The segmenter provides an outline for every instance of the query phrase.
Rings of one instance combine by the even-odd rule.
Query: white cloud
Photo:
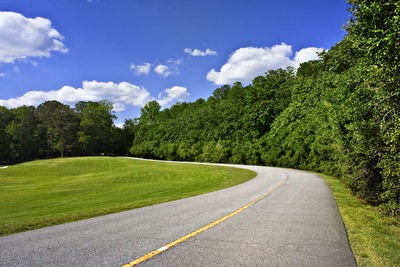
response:
[[[175,59],[170,58],[167,63],[168,65],[161,64],[157,65],[154,69],[154,73],[155,72],[162,76],[167,77],[171,75],[175,75],[179,74],[179,70],[178,66],[182,63],[183,60],[182,59],[178,59],[174,60]]]
[[[67,104],[74,104],[80,101],[99,101],[106,99],[114,103],[114,107],[117,112],[125,110],[125,105],[142,106],[153,99],[145,88],[125,82],[118,83],[110,82],[84,81],[81,88],[76,88],[69,86],[65,86],[60,89],[47,92],[41,91],[31,91],[24,94],[23,96],[6,100],[0,100],[0,105],[5,106],[9,108],[13,108],[25,105],[30,105],[37,106],[46,101],[55,100]]]
[[[190,48],[186,48],[185,47],[184,52],[193,56],[202,56],[213,55],[217,55],[217,52],[210,49],[206,49],[206,51],[202,51],[198,49],[193,49],[193,50]]]
[[[150,101],[156,100],[145,88],[126,82],[117,83],[111,82],[85,81],[82,84],[82,88],[76,88],[69,86],[65,86],[58,90],[46,91],[30,91],[24,94],[23,96],[6,100],[0,100],[0,106],[4,106],[8,108],[15,108],[25,105],[29,106],[30,105],[37,106],[47,101],[55,100],[65,104],[74,105],[80,101],[100,101],[105,99],[111,101],[115,112],[121,112],[125,110],[127,105],[141,107]],[[189,95],[187,88],[179,86],[173,86],[175,87],[165,89],[163,92],[158,95],[157,101],[163,106],[171,104],[175,101],[181,101],[188,97]]]
[[[183,59],[177,59],[175,60],[171,58],[168,60],[168,62],[171,68],[177,68],[183,61]]]
[[[113,82],[108,82],[86,81],[82,83],[85,91],[86,91],[88,96],[92,96],[95,98],[91,101],[97,101],[105,99],[117,104],[129,104],[135,106],[142,106],[151,99],[150,94],[145,88],[135,85],[130,83],[124,82],[117,84]]]
[[[293,54],[291,46],[284,43],[270,47],[264,47],[260,48],[254,47],[247,47],[238,49],[232,54],[230,56],[227,62],[223,65],[219,71],[212,69],[207,75],[208,80],[220,85],[223,84],[231,84],[238,81],[241,82],[249,82],[257,76],[263,75],[268,71],[273,69],[284,68],[291,66],[297,68],[302,63],[311,60],[318,59],[316,52],[320,52],[324,49],[315,47],[301,49],[300,51],[296,52],[295,57],[291,59],[292,54]]]
[[[167,77],[171,75],[175,75],[179,74],[179,65],[183,63],[183,59],[174,59],[170,58],[167,62],[166,64],[160,64],[156,65],[153,69],[154,72],[164,77]],[[150,73],[151,67],[155,65],[146,61],[143,65],[137,65],[132,63],[130,66],[130,69],[133,70],[136,75],[147,75]]]
[[[168,66],[161,64],[157,65],[154,69],[154,73],[155,72],[165,77],[167,77],[172,74],[172,72],[169,68]]]
[[[187,92],[187,88],[179,86],[174,86],[174,87],[166,89],[163,93],[160,93],[158,97],[159,99],[158,101],[161,106],[164,106],[169,104],[177,100],[180,101],[182,101],[188,97],[189,97],[190,94]]]
[[[116,112],[121,112],[125,110],[125,104],[121,103],[113,103],[113,110]]]
[[[51,25],[51,21],[45,18],[38,17],[36,18],[27,18],[18,13],[12,12],[0,12],[0,62],[5,63],[12,63],[16,60],[25,59],[31,57],[49,57],[54,50],[65,54],[68,50],[63,43],[63,36]]]
[[[131,69],[136,73],[134,74],[141,75],[148,75],[150,71],[152,64],[147,62],[142,65],[138,65],[132,64],[130,65],[130,69]]]
[[[117,123],[113,125],[115,125],[115,127],[122,129],[124,128],[125,123]]]

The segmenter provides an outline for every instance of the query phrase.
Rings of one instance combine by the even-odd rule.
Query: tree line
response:
[[[161,110],[157,102],[150,102],[143,108],[136,129],[131,153],[137,156],[161,159],[271,165],[317,171],[340,177],[355,193],[393,214],[399,213],[400,202],[400,4],[397,0],[349,0],[349,10],[353,16],[346,27],[347,33],[343,40],[327,51],[320,54],[320,60],[304,63],[296,70],[291,68],[268,71],[264,76],[255,77],[251,84],[244,86],[240,83],[220,87],[206,100],[200,99],[192,103],[178,103],[167,109]]]
[[[12,109],[0,106],[0,163],[5,164],[15,163],[40,158],[49,158],[69,156],[92,155],[126,155],[132,142],[132,133],[129,132],[129,128],[119,129],[113,125],[113,120],[116,118],[112,110],[113,104],[106,100],[98,102],[80,102],[76,104],[74,108],[56,101],[47,101],[43,103],[36,108],[33,106],[23,106]]]
[[[194,102],[181,102],[162,110],[156,101],[149,102],[141,110],[140,118],[125,121],[123,129],[113,127],[112,104],[106,101],[97,102],[79,102],[74,109],[55,101],[46,102],[38,107],[22,107],[10,110],[0,106],[0,137],[0,160],[4,161],[72,155],[100,154],[117,155],[127,154],[149,158],[188,161],[219,162],[287,167],[321,172],[339,177],[357,194],[374,204],[378,204],[389,213],[398,214],[400,206],[400,7],[398,0],[348,0],[352,17],[346,26],[347,34],[342,40],[327,51],[321,53],[319,60],[304,63],[296,70],[292,68],[272,70],[254,79],[248,86],[237,83],[217,88],[208,99],[199,99]]]

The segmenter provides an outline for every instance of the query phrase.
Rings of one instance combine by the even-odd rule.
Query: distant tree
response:
[[[70,107],[57,101],[47,101],[36,108],[36,115],[39,120],[39,129],[46,136],[42,138],[46,140],[46,157],[49,158],[53,157],[53,151],[58,151],[62,157],[73,150],[77,143],[77,134],[79,123],[77,116]]]
[[[213,94],[212,92],[214,98],[218,100],[227,99],[229,93],[231,89],[231,86],[229,85],[225,85],[221,87],[214,90]]]
[[[6,163],[10,160],[11,150],[11,145],[12,139],[11,135],[7,132],[8,125],[12,122],[14,118],[14,113],[13,115],[12,111],[5,107],[1,106],[0,107],[0,164],[2,163]]]
[[[301,63],[299,67],[296,72],[296,76],[303,77],[314,77],[320,75],[320,74],[323,69],[322,62],[321,60],[314,60],[310,61]]]
[[[112,153],[113,148],[110,142],[113,131],[113,121],[116,117],[113,112],[113,106],[111,102],[103,100],[99,102],[80,102],[76,104],[75,109],[80,118],[80,122],[78,134],[78,141],[82,146],[85,153],[95,155]]]
[[[146,157],[248,164],[263,164],[304,169],[332,174],[341,178],[355,193],[395,214],[400,212],[400,26],[400,5],[398,0],[348,0],[352,16],[346,28],[348,33],[341,41],[328,50],[319,54],[321,59],[302,63],[296,71],[292,68],[267,71],[264,76],[255,77],[250,85],[244,86],[240,83],[220,87],[205,101],[201,99],[193,103],[178,103],[162,111],[156,101],[150,102],[143,108],[131,151],[135,155]]]
[[[252,134],[250,138],[255,139],[259,138],[269,131],[272,123],[289,104],[291,102],[292,88],[295,76],[294,75],[294,68],[271,70],[266,73],[265,76],[259,76],[253,79],[252,85],[249,89],[245,101],[245,108],[246,112],[243,118],[243,123],[247,129],[245,131]]]
[[[144,106],[141,110],[140,122],[150,124],[155,123],[158,115],[160,112],[161,107],[159,103],[156,101],[151,101],[144,105]]]
[[[118,145],[119,149],[119,150],[118,154],[127,155],[130,153],[129,151],[132,145],[135,138],[139,121],[138,119],[126,119],[124,123],[123,127],[120,132]]]
[[[22,107],[15,108],[11,110],[13,114],[14,119],[7,126],[6,133],[11,136],[11,142],[10,146],[11,150],[11,156],[12,160],[24,161],[34,159],[37,155],[37,140],[36,135],[37,123],[37,119],[35,115],[35,106],[20,106]]]

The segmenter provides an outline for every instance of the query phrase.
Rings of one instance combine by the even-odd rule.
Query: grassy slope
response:
[[[366,204],[359,199],[352,195],[350,190],[346,188],[339,180],[328,176],[320,175],[327,180],[331,187],[338,205],[341,214],[347,229],[350,243],[358,264],[361,267],[367,266],[400,267],[400,225],[398,218],[388,217],[384,217],[377,209]]]
[[[201,165],[151,162],[121,158],[101,157],[87,157],[83,158],[69,158],[33,161],[0,170],[0,235],[9,234],[31,229],[97,216],[192,196],[232,186],[241,183],[254,177],[256,173],[243,169]]]

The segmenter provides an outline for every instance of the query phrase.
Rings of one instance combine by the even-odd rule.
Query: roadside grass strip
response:
[[[162,247],[144,255],[134,260],[129,263],[120,267],[131,267],[136,266],[141,263],[148,260],[165,251],[181,243],[186,241],[191,238],[196,236],[201,233],[219,224],[241,212],[263,199],[271,194],[277,190],[285,184],[288,178],[287,175],[285,179],[274,188],[268,192],[256,199],[246,205],[227,215],[205,226],[194,231],[163,246]]]
[[[80,158],[65,158],[46,160],[38,160],[8,167],[0,170],[0,236],[93,217],[161,203],[193,196],[237,185],[255,177],[255,172],[239,168],[203,165],[155,162],[113,157],[82,157]]]
[[[367,267],[371,266],[378,267],[400,267],[400,225],[399,218],[386,216],[380,212],[377,207],[373,207],[365,203],[357,197],[353,196],[350,190],[344,186],[340,180],[325,175],[321,175],[330,185],[337,203],[347,231],[351,247],[359,267]]]

